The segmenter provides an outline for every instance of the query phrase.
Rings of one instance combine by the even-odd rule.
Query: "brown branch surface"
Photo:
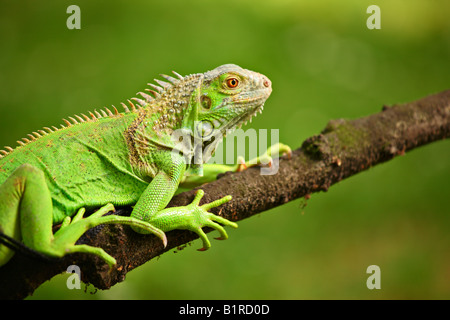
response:
[[[261,175],[259,166],[237,173],[227,173],[214,182],[201,187],[206,193],[201,203],[209,202],[229,194],[233,195],[233,200],[211,211],[234,221],[241,220],[298,198],[320,191],[326,191],[332,185],[346,178],[422,145],[450,137],[450,89],[413,102],[389,107],[384,106],[382,112],[354,120],[332,120],[320,134],[307,139],[300,148],[294,150],[290,159],[280,158],[278,172],[274,175]],[[161,241],[152,235],[141,235],[134,233],[128,226],[110,225],[90,230],[78,242],[103,248],[117,259],[118,265],[110,272],[107,266],[95,256],[84,254],[74,254],[52,263],[37,261],[18,254],[6,265],[0,269],[0,299],[19,299],[28,296],[41,284],[55,275],[65,271],[70,264],[77,264],[81,269],[84,282],[91,283],[98,288],[107,289],[124,279],[127,272],[175,247],[182,245],[198,237],[190,231],[177,231],[168,232],[168,246],[163,248]],[[195,189],[174,197],[168,206],[181,206],[189,203],[193,200]],[[125,212],[131,212],[126,207]]]

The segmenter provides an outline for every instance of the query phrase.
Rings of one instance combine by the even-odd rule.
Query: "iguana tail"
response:
[[[0,244],[5,246],[14,251],[27,257],[45,262],[54,262],[60,259],[56,257],[52,257],[39,252],[28,247],[20,241],[17,240],[7,235],[0,231]]]

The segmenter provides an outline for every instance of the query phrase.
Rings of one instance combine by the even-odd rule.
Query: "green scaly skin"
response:
[[[155,80],[159,85],[149,84],[152,89],[145,89],[153,95],[139,93],[143,98],[133,98],[137,105],[128,100],[129,105],[122,104],[125,112],[119,113],[114,106],[114,113],[107,109],[85,115],[70,117],[61,128],[44,128],[17,142],[21,145],[14,149],[8,147],[0,152],[0,231],[11,238],[23,242],[25,246],[50,257],[62,257],[69,253],[80,252],[96,254],[112,267],[117,261],[100,248],[75,244],[81,235],[89,229],[100,224],[117,223],[130,225],[135,231],[142,233],[153,233],[167,243],[165,232],[175,229],[186,229],[196,232],[203,241],[202,251],[208,249],[211,245],[202,228],[211,227],[219,231],[222,240],[227,238],[227,233],[220,224],[236,228],[237,224],[207,211],[231,200],[231,195],[199,207],[203,191],[198,191],[194,201],[188,206],[164,209],[180,185],[193,186],[214,180],[218,173],[231,170],[225,165],[203,165],[214,151],[220,138],[213,142],[201,138],[213,132],[219,132],[221,137],[231,130],[241,125],[262,109],[264,103],[271,93],[271,81],[264,75],[241,68],[235,65],[223,65],[211,71],[183,77],[174,72],[175,77],[160,75],[169,82]],[[118,206],[134,205],[131,217],[104,215]],[[15,252],[0,244],[0,267],[8,262]],[[199,152],[204,155],[200,162],[191,160]],[[59,230],[53,235],[52,225],[62,223]],[[84,211],[97,209],[94,213],[83,219]],[[200,144],[190,143],[200,136]],[[283,144],[279,150],[290,151]],[[184,138],[180,139],[177,133],[181,132]],[[257,159],[250,164],[259,163]]]

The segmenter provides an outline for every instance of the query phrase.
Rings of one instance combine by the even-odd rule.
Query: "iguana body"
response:
[[[129,224],[139,233],[154,233],[166,243],[165,232],[175,229],[187,229],[198,233],[203,241],[203,251],[211,245],[201,228],[206,226],[213,227],[221,233],[221,238],[227,238],[226,232],[217,222],[227,226],[238,227],[234,223],[206,211],[211,208],[230,201],[231,195],[199,207],[198,205],[203,194],[200,190],[191,205],[164,209],[182,182],[189,182],[190,174],[202,173],[203,163],[214,150],[218,140],[213,143],[202,141],[199,146],[194,143],[196,132],[204,136],[213,129],[219,131],[222,135],[249,119],[261,108],[271,92],[271,83],[265,76],[233,65],[224,65],[208,72],[182,77],[176,73],[176,78],[162,75],[170,82],[157,81],[160,86],[151,85],[156,91],[148,89],[154,96],[141,93],[145,100],[133,98],[140,104],[135,105],[129,101],[129,106],[123,104],[125,112],[119,113],[114,106],[114,113],[108,110],[70,118],[62,128],[45,128],[29,135],[30,139],[19,141],[20,146],[14,149],[8,147],[0,152],[0,230],[4,235],[24,243],[28,247],[51,257],[61,257],[68,253],[77,252],[93,253],[101,257],[110,265],[115,265],[115,259],[99,248],[74,244],[87,229],[103,223],[118,223]],[[104,214],[118,206],[135,205],[130,218]],[[6,263],[14,252],[4,245],[0,245],[0,266]],[[200,163],[191,161],[199,151],[203,154],[207,153]],[[83,218],[84,209],[94,209],[103,207],[88,217]],[[214,174],[225,169],[219,166],[211,166],[209,172]],[[53,235],[52,224],[62,223],[61,228]],[[207,181],[215,178],[206,176]]]

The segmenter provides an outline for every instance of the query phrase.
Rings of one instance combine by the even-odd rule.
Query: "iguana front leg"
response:
[[[202,190],[198,191],[196,197],[190,205],[170,208],[165,208],[172,198],[178,188],[180,181],[184,175],[186,164],[183,157],[169,153],[162,162],[166,164],[162,166],[163,169],[156,175],[139,199],[134,208],[131,214],[132,217],[145,221],[157,228],[165,232],[177,229],[189,230],[197,233],[203,242],[203,246],[200,250],[207,250],[211,245],[206,235],[201,228],[206,227],[210,227],[216,229],[221,235],[220,240],[228,238],[226,231],[217,223],[237,228],[237,224],[221,217],[208,212],[209,209],[223,204],[231,200],[231,196],[226,196],[220,199],[204,205],[199,206],[199,202],[204,194]],[[136,232],[143,233],[147,233],[139,228],[133,228]]]
[[[261,164],[271,166],[273,162],[273,155],[287,155],[291,157],[292,150],[289,146],[281,143],[276,143],[267,149],[263,155],[257,157],[246,162],[244,162],[242,158],[238,159],[238,164],[234,167],[236,172],[242,171],[249,167]]]
[[[229,171],[233,172],[237,172],[242,171],[250,167],[257,165],[266,165],[271,166],[273,162],[272,156],[277,154],[280,155],[284,155],[286,154],[290,157],[292,151],[290,147],[286,145],[281,143],[277,143],[268,148],[266,152],[262,155],[250,160],[245,162],[242,157],[238,158],[237,164],[231,166],[223,164],[203,164],[203,176],[192,175],[186,176],[183,180],[180,185],[183,188],[191,188],[199,186],[205,183],[208,183],[216,180],[218,175]]]

